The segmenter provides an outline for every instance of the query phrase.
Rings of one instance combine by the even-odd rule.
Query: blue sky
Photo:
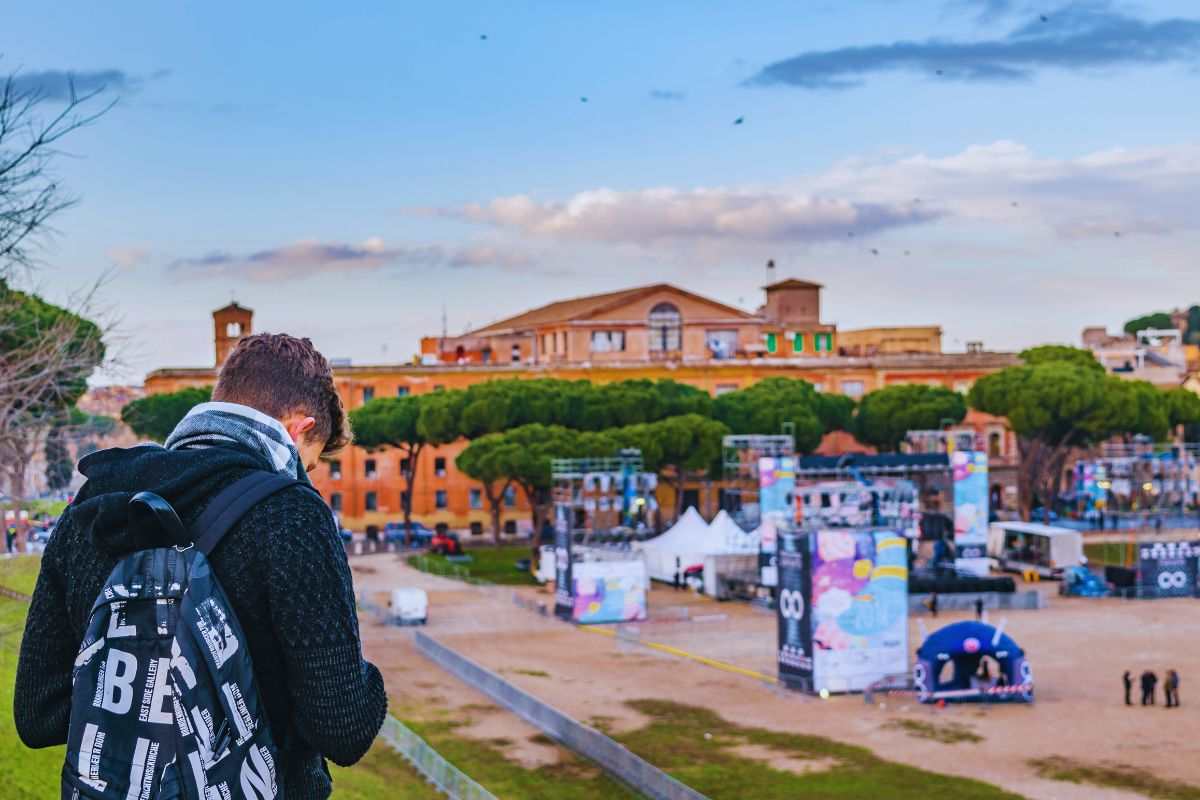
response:
[[[52,20],[31,5],[6,10],[2,67],[53,96],[63,71],[104,85],[120,102],[107,116],[69,140],[57,173],[81,204],[56,220],[58,235],[43,246],[36,286],[58,300],[112,269],[101,298],[123,321],[122,367],[103,379],[135,381],[156,365],[204,365],[211,361],[211,311],[233,297],[255,309],[257,328],[310,335],[328,355],[367,363],[411,357],[420,334],[438,332],[444,305],[452,333],[556,298],[663,280],[752,309],[759,301],[765,260],[774,257],[780,272],[825,283],[825,318],[842,326],[940,323],[948,350],[977,339],[994,348],[1016,348],[1043,341],[1075,342],[1083,324],[1118,324],[1143,311],[1200,301],[1200,134],[1200,10],[1194,2],[1068,3],[985,0],[802,2],[775,3],[388,3],[120,4],[60,3]]]

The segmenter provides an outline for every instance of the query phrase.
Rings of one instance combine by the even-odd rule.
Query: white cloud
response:
[[[128,245],[126,246],[116,246],[107,250],[105,255],[112,264],[123,270],[130,271],[134,270],[150,258],[150,250],[144,246],[136,245]]]

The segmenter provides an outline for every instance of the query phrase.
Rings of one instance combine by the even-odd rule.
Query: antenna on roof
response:
[[[773,259],[769,259],[766,263],[765,270],[765,281],[766,285],[770,285],[773,281],[776,266]]]
[[[447,337],[447,318],[446,307],[443,303],[441,320],[442,322],[442,337],[443,339]]]

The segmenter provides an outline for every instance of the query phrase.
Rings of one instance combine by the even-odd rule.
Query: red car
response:
[[[431,553],[443,555],[463,555],[463,549],[457,534],[452,532],[436,532],[433,537],[430,544]]]

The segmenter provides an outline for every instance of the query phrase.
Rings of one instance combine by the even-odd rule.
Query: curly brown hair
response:
[[[329,456],[347,447],[352,437],[347,415],[334,383],[331,365],[308,338],[299,338],[284,334],[261,333],[245,337],[238,343],[220,370],[212,396],[212,400],[244,404],[280,420],[294,412],[313,417],[316,423],[308,435],[325,443],[321,454]]]

